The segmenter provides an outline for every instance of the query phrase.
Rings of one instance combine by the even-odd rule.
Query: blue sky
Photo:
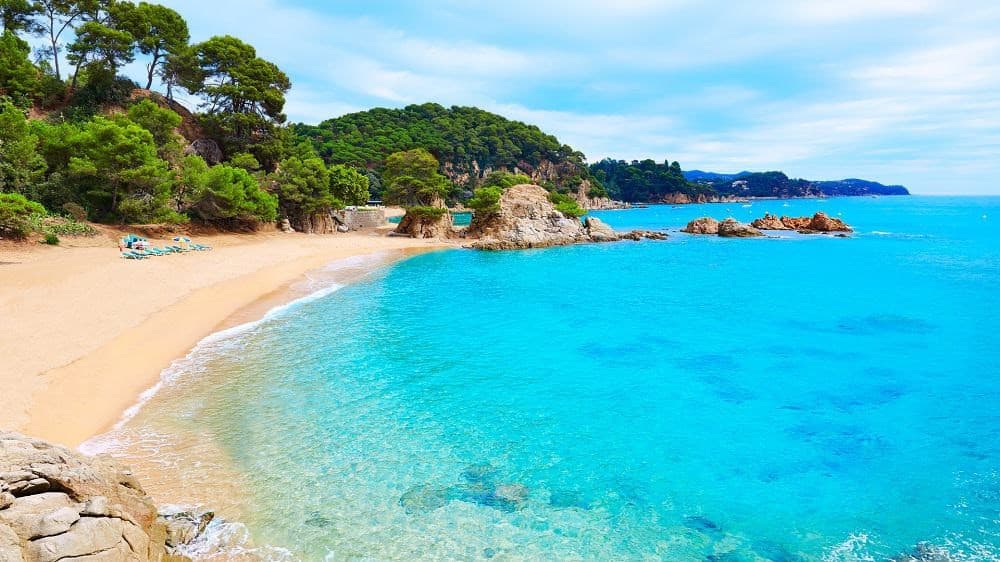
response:
[[[313,123],[351,111],[432,101],[448,105],[474,105],[536,125],[585,153],[592,162],[604,157],[679,160],[684,168],[723,171],[780,169],[792,176],[819,179],[857,177],[907,185],[917,193],[1000,193],[1000,1],[881,0],[714,2],[679,0],[548,1],[544,0],[394,2],[234,0],[162,0],[188,18],[194,40],[230,33],[253,44],[261,56],[282,66],[294,83],[285,111],[292,120]]]

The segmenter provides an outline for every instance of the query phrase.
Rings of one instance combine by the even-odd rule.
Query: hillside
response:
[[[858,179],[849,179],[829,181],[816,181],[790,178],[780,171],[760,172],[741,172],[737,174],[721,174],[697,171],[684,172],[685,178],[700,185],[712,189],[716,194],[743,197],[783,197],[839,196],[890,195],[909,195],[908,189],[899,185],[886,185],[876,182]]]
[[[317,125],[295,124],[292,128],[297,135],[307,140],[328,164],[341,164],[381,172],[389,154],[419,148],[426,149],[440,161],[442,172],[455,184],[467,190],[480,185],[491,172],[500,171],[524,174],[552,189],[561,188],[576,191],[589,176],[583,155],[535,126],[511,120],[475,107],[445,107],[435,103],[427,103],[398,109],[376,108],[327,120]]]

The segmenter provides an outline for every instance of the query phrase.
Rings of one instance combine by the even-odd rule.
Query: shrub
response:
[[[509,188],[515,185],[524,184],[534,184],[535,182],[528,176],[521,174],[512,174],[501,171],[497,171],[489,174],[483,183],[483,187],[499,187],[503,189]]]
[[[44,235],[44,243],[50,245],[59,245],[60,241],[57,235],[53,233],[49,232]]]
[[[549,193],[549,199],[555,206],[556,210],[569,217],[579,218],[587,213],[586,209],[581,208],[576,200],[567,195],[555,192]]]
[[[62,209],[73,219],[78,222],[82,222],[87,220],[87,211],[80,205],[73,202],[68,202],[62,205]]]
[[[41,204],[29,200],[17,193],[0,193],[0,235],[21,240],[32,230],[32,219],[45,214],[45,209]]]
[[[493,186],[476,189],[471,199],[466,202],[466,206],[472,209],[477,214],[483,216],[492,214],[498,212],[500,209],[499,201],[502,194],[503,188],[499,186]]]
[[[448,209],[443,207],[425,206],[413,206],[409,207],[406,207],[406,213],[418,217],[433,219],[439,218],[449,211]]]

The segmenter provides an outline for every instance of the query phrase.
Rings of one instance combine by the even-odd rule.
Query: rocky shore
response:
[[[665,239],[667,234],[650,231],[635,231],[623,234],[615,231],[597,218],[588,217],[583,221],[574,216],[568,216],[556,209],[545,189],[536,185],[523,184],[514,186],[504,191],[499,200],[498,209],[494,212],[475,216],[465,234],[466,238],[476,239],[468,246],[476,249],[495,250],[538,248],[589,242],[610,242],[625,239],[638,240],[643,238]]]
[[[187,546],[199,540],[214,517],[211,512],[174,511],[161,514],[130,471],[103,457],[87,457],[69,449],[11,432],[0,432],[0,562],[56,562],[63,559],[84,562],[183,562],[191,559],[181,554]]]
[[[723,237],[755,237],[766,236],[763,231],[772,230],[796,231],[803,234],[835,233],[839,236],[844,236],[848,233],[853,232],[852,228],[840,219],[830,217],[821,211],[810,217],[779,217],[768,213],[748,224],[742,223],[732,218],[727,218],[720,222],[710,217],[703,217],[690,221],[681,231],[689,234],[708,235],[717,235]]]

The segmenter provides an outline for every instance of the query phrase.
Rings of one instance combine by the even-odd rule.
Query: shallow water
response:
[[[596,213],[615,228],[677,228],[696,216],[830,213],[856,226],[853,238],[787,236],[781,239],[731,240],[672,233],[668,242],[631,242],[506,253],[451,251],[419,255],[201,347],[173,368],[163,389],[105,446],[133,458],[141,449],[189,475],[182,486],[195,501],[199,485],[226,497],[223,513],[244,520],[255,544],[287,548],[267,555],[308,560],[520,559],[575,560],[885,560],[925,542],[961,560],[1000,560],[1000,354],[997,286],[1000,281],[1000,198],[883,198],[648,208]],[[227,488],[199,458],[227,458]]]

